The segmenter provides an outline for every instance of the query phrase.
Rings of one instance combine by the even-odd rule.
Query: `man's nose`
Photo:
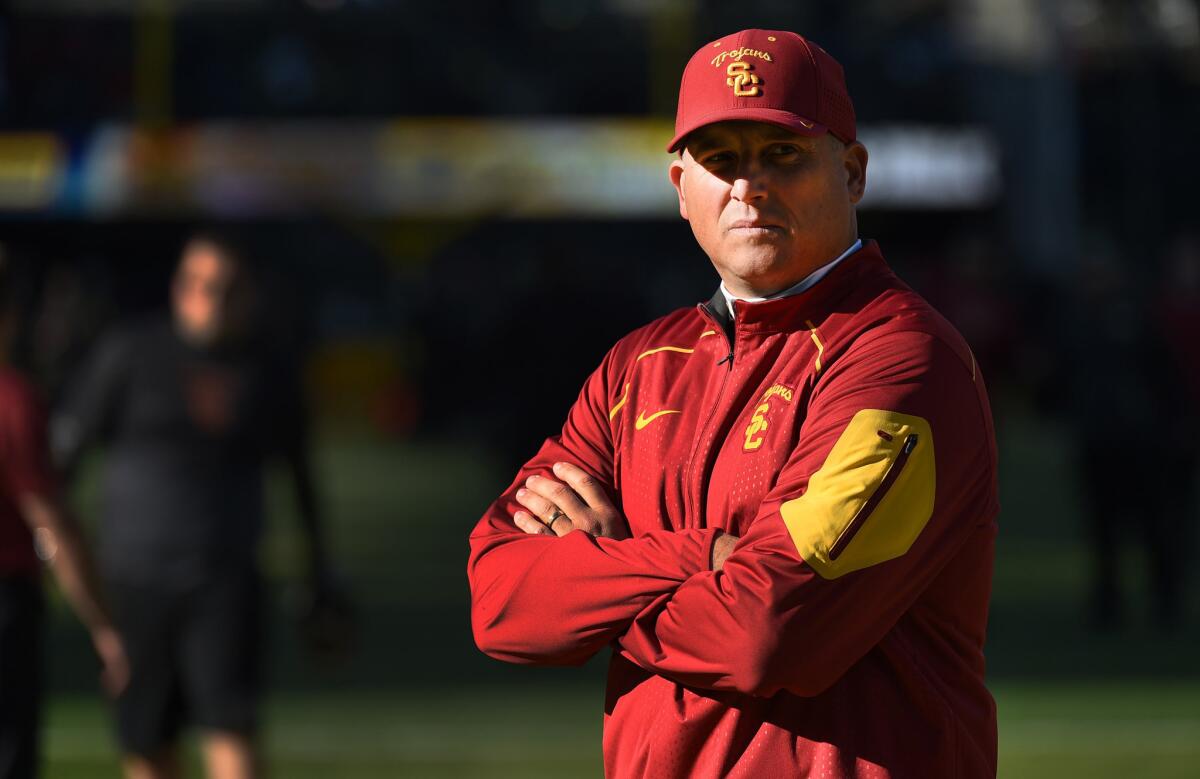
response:
[[[737,175],[732,184],[731,197],[742,202],[747,202],[759,199],[766,195],[766,177],[761,169],[756,166],[746,166],[737,172]]]

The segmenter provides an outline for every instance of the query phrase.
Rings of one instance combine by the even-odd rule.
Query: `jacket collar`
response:
[[[795,295],[806,290],[820,282],[834,267],[862,247],[863,242],[861,238],[856,238],[854,242],[842,253],[836,258],[817,269],[795,284],[788,288],[770,295],[761,297],[749,297],[735,298],[722,281],[719,288],[725,298],[727,307],[731,312],[733,308],[733,301],[739,299],[749,303],[762,301]]]
[[[874,268],[887,267],[876,241],[864,240],[862,247],[834,266],[820,282],[794,295],[756,302],[735,300],[736,320],[730,318],[725,297],[719,288],[710,301],[700,305],[710,317],[720,325],[732,342],[736,332],[778,331],[808,328],[807,321],[823,319],[827,311],[854,288],[862,275]]]

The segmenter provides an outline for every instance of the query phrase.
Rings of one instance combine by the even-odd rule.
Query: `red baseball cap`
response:
[[[848,143],[856,139],[855,112],[847,90],[842,66],[819,46],[793,32],[749,29],[713,41],[695,53],[684,70],[680,88],[674,137],[667,148],[669,153],[679,150],[686,135],[705,125],[728,120],[766,121],[805,136],[818,136],[829,132]]]

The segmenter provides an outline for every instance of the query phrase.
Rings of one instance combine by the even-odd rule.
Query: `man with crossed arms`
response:
[[[507,662],[544,665],[578,664],[611,645],[604,723],[604,772],[611,777],[976,777],[996,774],[995,704],[984,684],[984,644],[998,506],[994,433],[984,384],[971,351],[953,327],[890,271],[877,244],[858,238],[855,209],[865,190],[867,161],[840,65],[819,46],[789,31],[748,30],[710,42],[695,54],[683,73],[669,175],[683,215],[722,280],[711,302],[668,314],[619,340],[587,381],[560,434],[549,439],[472,531],[469,565],[474,637],[484,653]]]

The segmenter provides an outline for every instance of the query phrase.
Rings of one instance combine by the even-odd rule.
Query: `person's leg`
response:
[[[155,754],[150,756],[126,752],[122,759],[122,764],[126,779],[177,779],[182,776],[179,764],[177,748],[173,745],[162,748]]]
[[[1123,617],[1123,606],[1119,584],[1118,555],[1118,533],[1122,513],[1125,509],[1124,495],[1112,495],[1114,487],[1119,490],[1122,483],[1119,472],[1120,464],[1103,450],[1088,446],[1083,456],[1081,466],[1086,495],[1085,512],[1091,542],[1092,566],[1091,600],[1089,618],[1094,628],[1107,629],[1119,626]]]
[[[41,684],[41,628],[42,601],[38,581],[33,577],[0,578],[0,779],[31,779],[38,774],[39,759],[38,742]]]
[[[250,779],[261,773],[256,739],[258,698],[260,694],[261,595],[258,575],[252,571],[239,570],[213,574],[196,593],[190,604],[181,648],[185,693],[194,724],[203,730],[202,749],[210,779]]]
[[[1161,480],[1159,486],[1147,500],[1147,509],[1143,525],[1147,549],[1151,614],[1156,625],[1165,630],[1171,630],[1179,626],[1183,614],[1184,598],[1184,563],[1189,545],[1188,521],[1195,508],[1194,475],[1196,466],[1187,452],[1171,452],[1157,473]]]
[[[155,583],[125,582],[109,579],[106,589],[113,602],[115,621],[123,639],[130,663],[130,681],[115,703],[117,739],[123,755],[122,762],[126,779],[173,779],[182,775],[179,762],[177,741],[182,723],[182,703],[175,650],[176,615],[180,608],[181,595],[170,588]]]
[[[253,779],[259,775],[258,766],[258,756],[256,745],[251,737],[240,733],[211,730],[206,732],[202,738],[202,747],[208,778],[213,779]]]

